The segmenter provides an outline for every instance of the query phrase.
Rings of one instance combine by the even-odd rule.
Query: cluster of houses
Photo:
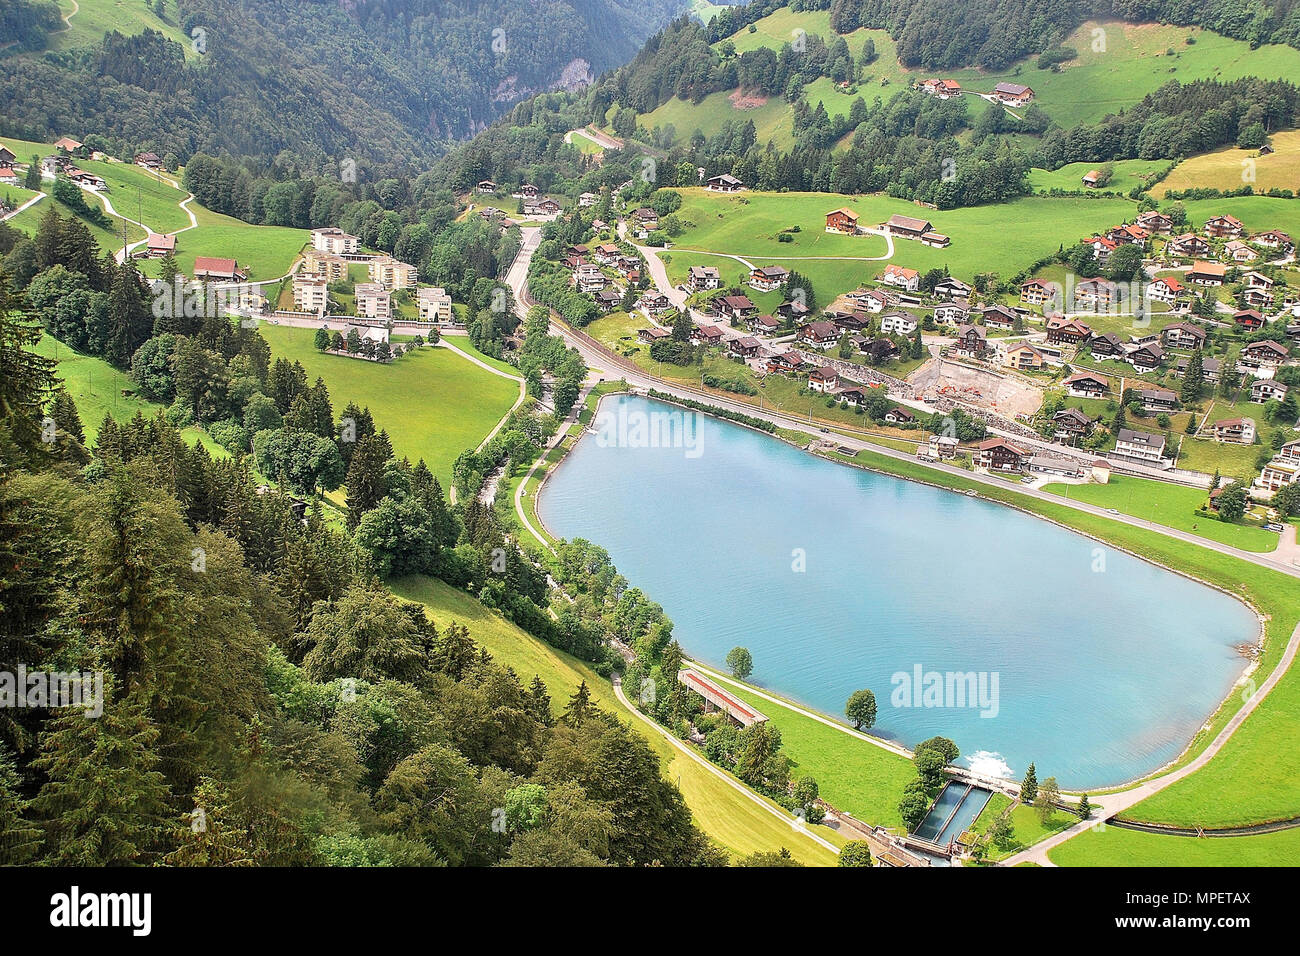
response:
[[[1249,490],[1251,497],[1257,500],[1268,500],[1280,489],[1295,482],[1300,479],[1300,439],[1296,439],[1282,445],[1274,456],[1263,468],[1260,475],[1253,482]]]
[[[1024,107],[1034,99],[1035,93],[1029,86],[1008,82],[998,82],[990,94],[974,94],[1014,107]],[[916,84],[916,89],[940,99],[949,99],[960,95],[964,92],[959,82],[951,79],[928,78]]]
[[[618,308],[624,297],[616,281],[605,273],[612,272],[629,288],[640,282],[642,263],[637,256],[626,254],[616,242],[605,242],[592,248],[585,244],[576,244],[566,247],[564,263],[571,270],[570,283],[576,290],[591,297],[599,310],[606,313]],[[658,312],[667,311],[658,299],[651,298],[648,307]]]

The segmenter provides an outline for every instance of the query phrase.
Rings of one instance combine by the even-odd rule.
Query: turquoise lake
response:
[[[756,666],[750,681],[836,717],[854,689],[871,688],[879,705],[874,733],[910,746],[936,733],[953,739],[961,749],[963,765],[1017,779],[1033,760],[1040,781],[1051,775],[1067,788],[1095,788],[1131,780],[1175,758],[1234,685],[1246,665],[1236,646],[1258,640],[1258,621],[1246,606],[1222,593],[1041,520],[993,503],[819,459],[758,432],[641,397],[613,395],[601,403],[600,432],[585,436],[544,486],[537,509],[550,531],[566,538],[586,538],[607,549],[623,576],[663,606],[688,654],[717,667],[737,644],[750,648]],[[639,424],[678,425],[653,448]]]

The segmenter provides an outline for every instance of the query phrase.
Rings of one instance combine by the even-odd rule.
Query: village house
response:
[[[853,292],[846,294],[846,298],[873,313],[878,313],[884,310],[889,304],[889,297],[884,291],[877,289],[859,289]]]
[[[868,397],[868,390],[864,388],[855,386],[856,387],[844,388],[835,393],[835,397],[839,402],[859,406],[865,405]]]
[[[1009,331],[1014,329],[1017,321],[1017,316],[1012,310],[1000,304],[992,304],[973,311],[987,328]]]
[[[812,392],[827,393],[831,392],[838,386],[838,373],[832,368],[828,366],[815,369],[809,374],[808,387]]]
[[[415,267],[385,254],[370,260],[368,264],[368,275],[371,283],[377,284],[390,291],[394,290],[414,288],[419,274]]]
[[[194,271],[194,280],[199,281],[245,281],[248,277],[246,271],[240,268],[236,260],[232,258],[208,257],[199,256],[195,258]]]
[[[671,338],[671,334],[668,330],[656,327],[638,329],[637,336],[639,341],[645,344],[654,344],[655,342],[667,340]]]
[[[905,289],[910,292],[916,292],[919,286],[919,274],[917,270],[907,268],[891,263],[886,266],[885,271],[876,279],[880,283]]]
[[[780,266],[770,265],[752,269],[749,280],[749,285],[756,290],[766,292],[776,290],[788,280],[790,274],[788,270]]]
[[[978,445],[977,466],[989,471],[1004,472],[1016,472],[1020,471],[1027,456],[1026,452],[1006,439],[994,437],[984,440]]]
[[[589,192],[585,192],[579,195],[578,204],[580,208],[587,208],[596,205],[600,198],[596,194]]]
[[[1091,336],[1092,332],[1091,328],[1080,320],[1075,319],[1056,324],[1049,323],[1047,334],[1047,341],[1052,344],[1061,345],[1081,346],[1086,343]]]
[[[1273,460],[1300,465],[1300,439],[1294,439],[1283,444],[1278,450]]]
[[[1090,188],[1097,188],[1102,175],[1099,169],[1092,169],[1083,176],[1081,180],[1083,186]]]
[[[1118,245],[1128,244],[1143,248],[1149,236],[1146,230],[1139,226],[1135,225],[1122,224],[1107,230],[1106,237]]]
[[[933,312],[935,321],[944,324],[958,325],[967,323],[969,319],[969,304],[963,300],[941,303],[935,306]]]
[[[443,288],[433,287],[424,287],[417,290],[418,319],[423,322],[449,324],[454,322],[454,313],[452,305],[452,298]]]
[[[1213,238],[1227,239],[1241,237],[1245,228],[1240,220],[1230,215],[1220,215],[1212,217],[1206,221],[1204,228],[1205,233]]]
[[[608,281],[597,265],[589,263],[582,263],[575,268],[572,274],[571,281],[575,289],[582,293],[593,294],[604,288]]]
[[[721,278],[719,268],[708,266],[691,266],[688,271],[688,285],[694,292],[718,289],[721,284]]]
[[[349,273],[349,262],[341,256],[331,253],[317,251],[313,248],[306,251],[304,255],[304,271],[311,274],[324,278],[329,282],[343,282],[347,280]]]
[[[658,229],[659,223],[659,218],[657,212],[647,207],[641,207],[633,212],[632,217],[636,225],[643,231],[653,231]]]
[[[0,165],[0,185],[17,186],[21,181],[19,175],[16,170],[7,165]]]
[[[1251,401],[1260,405],[1272,400],[1283,400],[1289,391],[1288,386],[1272,379],[1258,379],[1251,386]]]
[[[743,182],[737,178],[729,174],[722,174],[708,178],[706,182],[706,189],[710,191],[729,193],[737,192],[744,188]]]
[[[317,251],[341,256],[359,254],[359,238],[348,234],[335,227],[326,227],[313,230],[311,234],[312,248]]]
[[[994,98],[1001,102],[1010,106],[1017,107],[1027,105],[1034,97],[1034,91],[1028,86],[1007,82],[1000,82],[994,87],[993,94]]]
[[[727,342],[727,352],[732,355],[744,358],[756,357],[759,353],[761,346],[759,340],[751,336],[744,336]]]
[[[692,344],[711,347],[721,345],[724,340],[724,334],[722,330],[714,326],[703,325],[695,327],[690,340]]]
[[[959,327],[955,343],[953,347],[960,356],[979,358],[987,351],[988,347],[985,330],[978,325],[968,324]]]
[[[1171,239],[1165,247],[1165,254],[1170,257],[1185,258],[1203,257],[1209,255],[1211,250],[1209,242],[1194,233],[1185,233]]]
[[[1243,276],[1244,287],[1243,296],[1248,306],[1261,309],[1270,307],[1275,299],[1272,290],[1275,281],[1270,277],[1259,272],[1251,271]]]
[[[1293,246],[1293,241],[1288,234],[1279,230],[1269,230],[1251,237],[1250,241],[1256,245],[1266,249],[1282,252],[1288,252]]]
[[[1164,457],[1165,441],[1163,435],[1146,433],[1122,427],[1118,433],[1114,453],[1119,456],[1130,458],[1146,463],[1161,466],[1167,464]]]
[[[491,194],[496,192],[498,187],[496,182],[489,179],[480,180],[476,185],[476,191],[480,194]]]
[[[176,235],[161,235],[150,233],[146,241],[146,258],[163,258],[174,253],[176,248]]]
[[[1086,242],[1092,249],[1094,256],[1100,264],[1105,265],[1108,260],[1110,255],[1118,248],[1119,244],[1113,240],[1103,236],[1094,236]]]
[[[913,411],[902,406],[896,406],[888,411],[883,418],[886,423],[898,425],[913,424],[916,420],[916,416]]]
[[[626,256],[621,256],[617,261],[615,265],[616,270],[622,278],[632,285],[637,284],[640,280],[640,269],[641,265],[640,261],[634,257]]]
[[[1041,370],[1046,363],[1043,353],[1035,347],[1027,343],[1022,342],[1008,348],[1004,355],[1004,366],[1020,370]]]
[[[921,236],[921,242],[925,245],[934,248],[945,248],[951,244],[951,239],[948,235],[932,231],[928,231]]]
[[[1108,332],[1096,335],[1089,341],[1089,348],[1094,357],[1101,358],[1123,357],[1125,351],[1122,341],[1116,333]]]
[[[134,155],[134,163],[142,168],[150,170],[157,170],[161,168],[162,164],[161,160],[154,152],[141,152]]]
[[[949,79],[932,79],[921,80],[917,85],[918,90],[941,99],[948,99],[960,95],[962,91],[962,87],[957,81]]]
[[[1258,491],[1269,497],[1283,487],[1296,482],[1300,477],[1300,461],[1288,461],[1280,457],[1276,457],[1265,465],[1259,477],[1253,482],[1252,491]]]
[[[1041,305],[1055,300],[1058,296],[1056,284],[1043,279],[1032,279],[1020,285],[1020,300],[1031,305]]]
[[[1080,410],[1072,408],[1066,408],[1058,411],[1052,417],[1056,439],[1072,443],[1089,434],[1093,427],[1095,420]]]
[[[858,225],[859,214],[847,208],[841,208],[826,214],[826,221],[825,232],[849,235],[857,235]]]
[[[1156,279],[1146,287],[1146,294],[1148,299],[1168,303],[1175,303],[1180,299],[1185,298],[1189,295],[1188,291],[1176,277],[1162,277]]]
[[[1233,320],[1234,324],[1246,331],[1254,331],[1262,327],[1265,321],[1263,315],[1258,311],[1254,309],[1244,309],[1236,311],[1233,315]]]
[[[1194,350],[1202,348],[1208,335],[1205,330],[1199,326],[1189,323],[1176,323],[1166,327],[1161,333],[1162,342],[1166,347],[1171,348]]]
[[[1164,360],[1165,356],[1163,348],[1157,342],[1150,342],[1140,344],[1129,350],[1125,356],[1126,361],[1140,374],[1146,374],[1154,371],[1160,367]]]
[[[1138,215],[1135,220],[1136,224],[1151,233],[1156,234],[1167,234],[1171,232],[1173,227],[1173,222],[1171,218],[1155,210],[1149,210]]]
[[[538,187],[529,183],[523,183],[514,194],[512,192],[512,198],[525,199],[535,199],[539,194]]]
[[[607,313],[620,307],[622,300],[622,296],[617,289],[607,286],[594,293],[593,299],[597,307],[603,312]]]
[[[1076,309],[1082,310],[1101,311],[1109,307],[1118,298],[1118,288],[1114,282],[1101,278],[1090,278],[1080,282],[1075,286],[1074,297]]]
[[[826,349],[837,343],[842,332],[833,322],[825,321],[817,321],[804,326],[799,329],[797,335],[798,341],[819,349]]]
[[[1135,392],[1145,414],[1151,414],[1176,411],[1178,406],[1178,396],[1173,392],[1168,390],[1156,388],[1141,389]]]
[[[1194,285],[1211,286],[1221,286],[1225,280],[1226,272],[1226,266],[1222,264],[1203,260],[1196,260],[1187,275],[1187,281]]]
[[[359,283],[354,288],[357,315],[364,318],[388,320],[391,316],[391,291],[380,283]]]
[[[787,352],[770,356],[766,365],[768,373],[787,374],[798,371],[804,363],[801,357],[796,352]]]
[[[928,444],[933,453],[933,457],[940,459],[949,458],[955,458],[958,452],[959,442],[956,437],[941,435],[931,435]]]
[[[915,332],[918,326],[916,318],[908,312],[888,312],[882,316],[880,328],[883,334],[893,334],[909,336]]]
[[[758,307],[745,295],[729,295],[716,298],[711,301],[715,309],[724,316],[739,323],[746,323],[750,319],[758,314]]]
[[[295,311],[317,314],[323,313],[327,307],[328,297],[328,284],[325,279],[313,276],[301,275],[293,277],[293,299]]]
[[[66,170],[66,174],[67,178],[81,186],[91,189],[102,190],[106,188],[106,183],[103,178],[95,174],[74,167]]]
[[[0,144],[0,165],[11,166],[17,159],[16,155],[6,147]]]
[[[926,220],[894,214],[884,225],[885,230],[891,235],[899,238],[919,240],[926,234],[933,231],[933,224]]]
[[[618,245],[612,242],[599,244],[594,250],[593,257],[598,264],[608,266],[613,265],[618,259],[622,253]]]
[[[1239,358],[1239,368],[1261,378],[1272,377],[1272,373],[1283,365],[1288,357],[1288,350],[1278,343],[1270,340],[1266,340],[1248,344],[1242,348]]]
[[[648,316],[656,316],[672,311],[673,307],[671,302],[667,296],[652,289],[644,292],[640,298],[638,305]]]
[[[781,303],[777,308],[775,314],[780,320],[795,323],[802,322],[807,316],[810,310],[804,302],[795,300],[788,300]]]
[[[1234,239],[1224,244],[1224,253],[1231,261],[1240,263],[1253,261],[1258,258],[1258,253],[1243,241]]]
[[[60,137],[54,144],[55,148],[66,153],[74,153],[83,148],[83,143],[69,137]]]
[[[949,300],[954,299],[960,299],[969,297],[972,291],[972,287],[966,283],[951,276],[947,276],[937,282],[934,289],[934,294],[936,298]]]
[[[1214,385],[1219,381],[1222,369],[1222,360],[1206,356],[1202,360],[1202,372],[1204,381]],[[1170,369],[1170,374],[1176,378],[1181,378],[1185,375],[1191,359],[1186,356],[1179,356],[1174,362]]]
[[[537,218],[555,216],[560,212],[562,206],[555,200],[548,197],[537,199],[525,199],[523,211],[525,216]]]
[[[1252,445],[1255,438],[1256,429],[1254,419],[1243,417],[1217,421],[1212,424],[1212,437],[1216,442]]]
[[[1082,478],[1085,472],[1084,465],[1077,461],[1061,457],[1044,455],[1034,455],[1028,459],[1025,465],[1025,470],[1032,474],[1039,474],[1070,478]]]
[[[779,330],[781,325],[781,321],[773,315],[761,314],[756,316],[750,321],[749,326],[751,331],[757,334],[770,335],[776,334]]]
[[[1080,372],[1067,377],[1063,383],[1069,396],[1076,397],[1101,399],[1105,397],[1110,387],[1109,379],[1099,374],[1088,372]]]

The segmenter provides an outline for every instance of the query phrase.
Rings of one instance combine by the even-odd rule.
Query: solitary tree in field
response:
[[[328,349],[330,344],[330,334],[326,327],[323,326],[316,331],[314,341],[315,348],[319,351],[324,351]]]
[[[853,840],[846,843],[841,850],[837,863],[838,867],[869,867],[874,865],[868,842],[864,840]]]
[[[1024,778],[1023,778],[1020,790],[1020,799],[1023,804],[1030,805],[1034,803],[1038,793],[1038,785],[1034,763],[1031,762]]]
[[[743,681],[749,677],[753,669],[753,661],[750,651],[740,645],[730,650],[726,657],[726,663],[735,678]]]
[[[856,730],[870,729],[874,725],[877,714],[877,705],[873,692],[868,689],[861,689],[852,693],[847,702],[845,713],[848,718],[853,721]]]

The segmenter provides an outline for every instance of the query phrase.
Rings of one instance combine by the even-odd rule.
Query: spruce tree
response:
[[[1038,786],[1035,767],[1033,762],[1031,762],[1021,784],[1020,793],[1020,797],[1021,803],[1027,806],[1033,805],[1038,793]]]

